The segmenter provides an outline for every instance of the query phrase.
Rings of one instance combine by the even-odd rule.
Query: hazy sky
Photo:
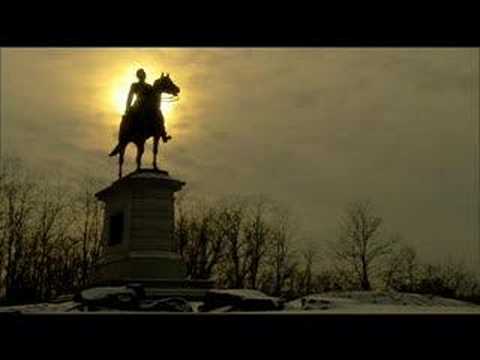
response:
[[[160,150],[160,165],[187,183],[187,188],[193,193],[213,195],[230,194],[265,194],[286,204],[301,218],[303,228],[312,239],[321,242],[335,235],[336,223],[346,204],[353,200],[370,198],[385,221],[386,229],[402,234],[406,242],[414,245],[422,256],[432,260],[441,260],[449,256],[480,266],[480,242],[478,236],[479,49],[328,49],[75,49],[3,49],[1,76],[2,152],[19,155],[33,165],[45,169],[59,169],[68,176],[94,174],[116,180],[116,159],[106,157],[115,144],[119,122],[130,83],[134,81],[136,68],[143,67],[147,73],[147,81],[153,81],[166,71],[181,88],[180,100],[165,108],[168,129],[174,139]],[[126,171],[134,169],[135,148],[129,145]],[[144,165],[151,166],[151,151],[144,154]]]

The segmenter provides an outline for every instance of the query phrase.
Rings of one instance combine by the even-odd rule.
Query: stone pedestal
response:
[[[104,255],[97,269],[95,285],[117,285],[129,283],[138,283],[143,284],[147,287],[157,289],[157,293],[164,289],[165,293],[174,294],[176,289],[187,288],[207,288],[211,286],[211,282],[185,281],[186,268],[177,253],[173,234],[174,226],[174,193],[182,188],[185,183],[170,177],[166,171],[152,170],[145,169],[134,172],[118,180],[108,187],[97,193],[96,197],[105,203],[104,228],[103,227]]]

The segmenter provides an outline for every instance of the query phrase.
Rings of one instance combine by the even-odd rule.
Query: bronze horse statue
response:
[[[157,163],[157,159],[159,140],[162,135],[164,130],[163,123],[163,116],[160,109],[161,99],[161,94],[165,93],[177,96],[181,89],[170,79],[169,74],[165,75],[162,73],[161,77],[154,82],[151,91],[147,94],[142,108],[135,111],[128,111],[122,118],[118,139],[118,143],[109,156],[119,155],[119,178],[122,178],[122,167],[124,160],[124,156],[127,145],[132,142],[137,146],[137,154],[136,158],[137,170],[141,169],[141,159],[144,152],[145,142],[151,137],[153,137],[153,168],[158,170]]]

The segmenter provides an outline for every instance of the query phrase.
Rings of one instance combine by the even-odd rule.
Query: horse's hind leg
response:
[[[122,176],[122,168],[124,161],[125,146],[122,146],[119,153],[119,178],[123,177]]]
[[[153,168],[157,170],[158,170],[157,163],[158,146],[159,144],[159,137],[154,137],[153,142]]]
[[[136,158],[137,170],[140,170],[141,166],[141,159],[144,152],[144,143],[137,143],[137,156]]]

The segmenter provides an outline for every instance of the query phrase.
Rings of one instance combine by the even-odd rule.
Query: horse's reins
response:
[[[169,102],[175,102],[179,101],[179,96],[175,96],[171,95],[169,97],[165,99],[165,97],[164,99],[162,95],[161,102],[171,103]]]

